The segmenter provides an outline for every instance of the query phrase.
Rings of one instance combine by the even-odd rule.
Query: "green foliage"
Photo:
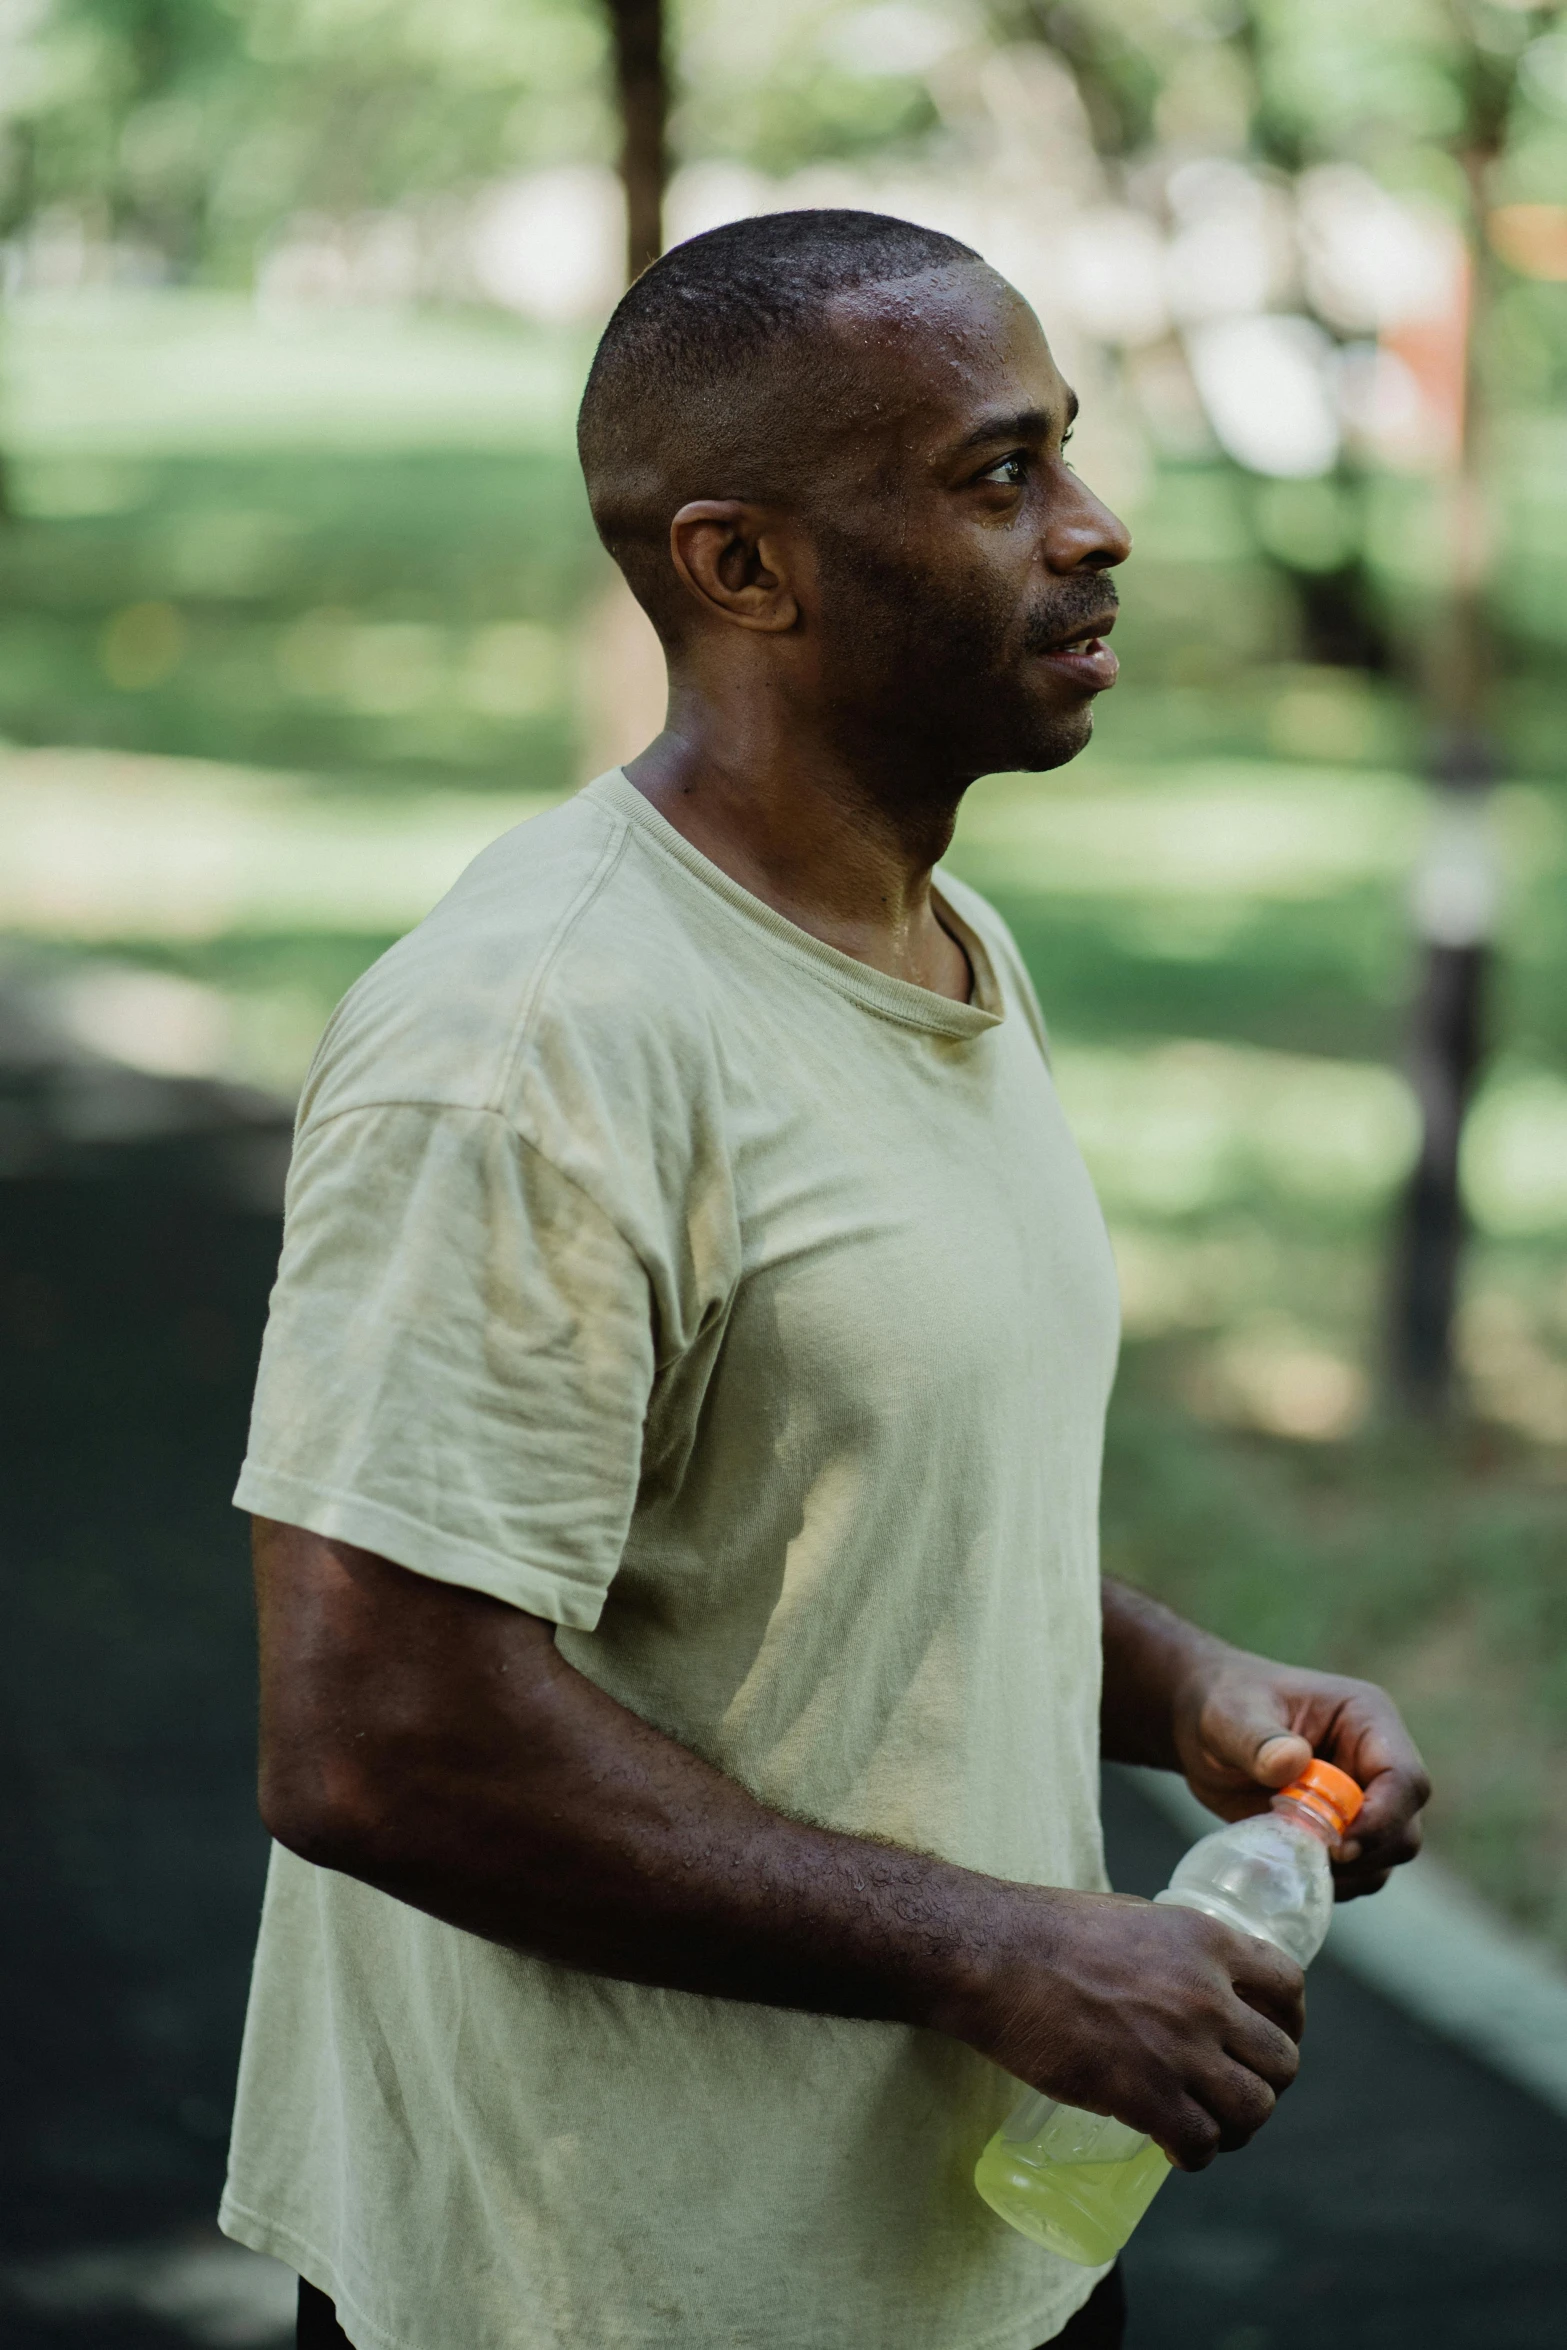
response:
[[[1256,54],[1262,108],[1271,142],[1308,160],[1348,153],[1370,161],[1387,150],[1418,142],[1443,142],[1458,136],[1465,123],[1464,52],[1454,33],[1452,16],[1440,0],[1383,0],[1373,9],[1356,0],[1319,0],[1307,11],[1287,0],[1255,0]]]
[[[728,159],[779,177],[821,161],[850,159],[917,146],[938,121],[926,72],[898,46],[898,11],[846,10],[825,0],[786,0],[765,9],[737,10],[730,0],[684,0],[670,11],[680,90],[674,124],[674,149],[684,160]],[[914,10],[916,42],[922,21]]]
[[[693,95],[682,108],[678,125],[687,154],[738,159],[770,175],[783,176],[821,161],[855,159],[918,142],[938,120],[928,89],[920,78],[906,74],[852,75],[817,57],[804,56],[768,82],[721,94],[707,89]]]
[[[24,53],[28,70],[10,104],[8,210],[13,221],[50,204],[68,205],[122,238],[144,240],[184,268],[202,261],[243,274],[259,237],[295,210],[346,212],[461,190],[511,168],[614,151],[614,128],[604,86],[605,24],[592,0],[58,0]]]
[[[1182,23],[1156,0],[1134,0],[1126,7],[1104,0],[993,0],[990,16],[1002,38],[1042,39],[1062,56],[1074,72],[1098,147],[1111,157],[1132,156],[1148,143],[1154,131],[1157,102],[1183,48],[1196,39],[1217,37],[1226,19],[1221,0],[1199,0]]]
[[[989,15],[999,35],[1047,40],[1072,65],[1102,152],[1134,159],[1161,137],[1182,140],[1185,125],[1171,114],[1171,100],[1237,67],[1246,96],[1249,146],[1258,159],[1291,172],[1315,161],[1350,158],[1380,172],[1392,186],[1421,188],[1462,208],[1464,185],[1445,165],[1453,153],[1501,154],[1521,193],[1553,201],[1561,192],[1561,119],[1567,112],[1567,75],[1556,64],[1558,0],[1530,10],[1494,0],[1316,0],[1055,0],[993,0]]]

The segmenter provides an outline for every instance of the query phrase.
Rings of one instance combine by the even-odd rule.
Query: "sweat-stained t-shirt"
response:
[[[973,892],[938,875],[942,906],[976,976],[967,1005],[878,973],[804,934],[704,860],[618,772],[499,840],[338,1008],[306,1084],[240,1504],[548,1618],[571,1665],[776,1808],[1022,1882],[1101,1888],[1096,1772],[1100,1650],[1096,1525],[1102,1427],[1118,1337],[1114,1275],[1103,1222],[1049,1076],[1037,1005],[1005,927]],[[1061,2328],[1095,2280],[1007,2229],[973,2192],[973,2161],[1016,2092],[991,2064],[938,2034],[629,1985],[516,1955],[280,1850],[273,1856],[248,2019],[223,2227],[322,2287],[360,2350],[1026,2350]]]

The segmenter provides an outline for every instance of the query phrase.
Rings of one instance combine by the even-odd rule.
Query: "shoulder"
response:
[[[506,832],[478,856],[425,919],[363,974],[336,1009],[318,1048],[301,1105],[302,1123],[316,1123],[355,1108],[395,1101],[511,1113],[531,1060],[583,1056],[656,1039],[692,1000],[680,916],[632,848],[626,819],[592,794],[581,795]]]

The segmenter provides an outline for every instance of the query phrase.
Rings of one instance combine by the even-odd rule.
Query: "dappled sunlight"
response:
[[[379,935],[406,928],[423,916],[477,852],[512,824],[552,803],[545,795],[426,792],[389,800],[313,788],[308,780],[217,764],[92,751],[0,752],[0,926],[25,936],[67,939],[212,938],[223,933],[326,929]]]
[[[1108,1209],[1176,1218],[1268,1194],[1356,1214],[1384,1202],[1407,1173],[1417,1141],[1417,1120],[1407,1086],[1386,1069],[1184,1040],[1143,1052],[1062,1048],[1057,1055],[1057,1082]]]
[[[1096,760],[1093,786],[1075,776],[1065,789],[1035,777],[1002,779],[980,786],[960,825],[956,860],[982,885],[1060,893],[1244,896],[1290,899],[1317,897],[1361,880],[1398,878],[1409,868],[1423,813],[1419,787],[1408,776],[1346,776],[1251,762],[1205,760],[1199,767],[1127,770]]]
[[[1198,1415],[1300,1441],[1324,1442],[1345,1438],[1360,1424],[1370,1399],[1371,1384],[1366,1371],[1286,1326],[1266,1326],[1226,1340],[1194,1364],[1182,1387],[1183,1396]]]

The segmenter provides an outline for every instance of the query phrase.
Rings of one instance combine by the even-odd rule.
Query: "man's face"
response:
[[[1093,698],[1115,679],[1116,657],[1102,641],[1116,610],[1109,570],[1130,551],[1126,528],[1084,487],[1062,451],[1076,406],[1027,304],[988,269],[972,265],[840,298],[833,319],[845,386],[818,483],[803,517],[817,562],[819,689],[851,736],[873,731],[920,745],[922,769],[934,764],[963,779],[1000,769],[1049,769],[1073,757],[1090,737]]]

